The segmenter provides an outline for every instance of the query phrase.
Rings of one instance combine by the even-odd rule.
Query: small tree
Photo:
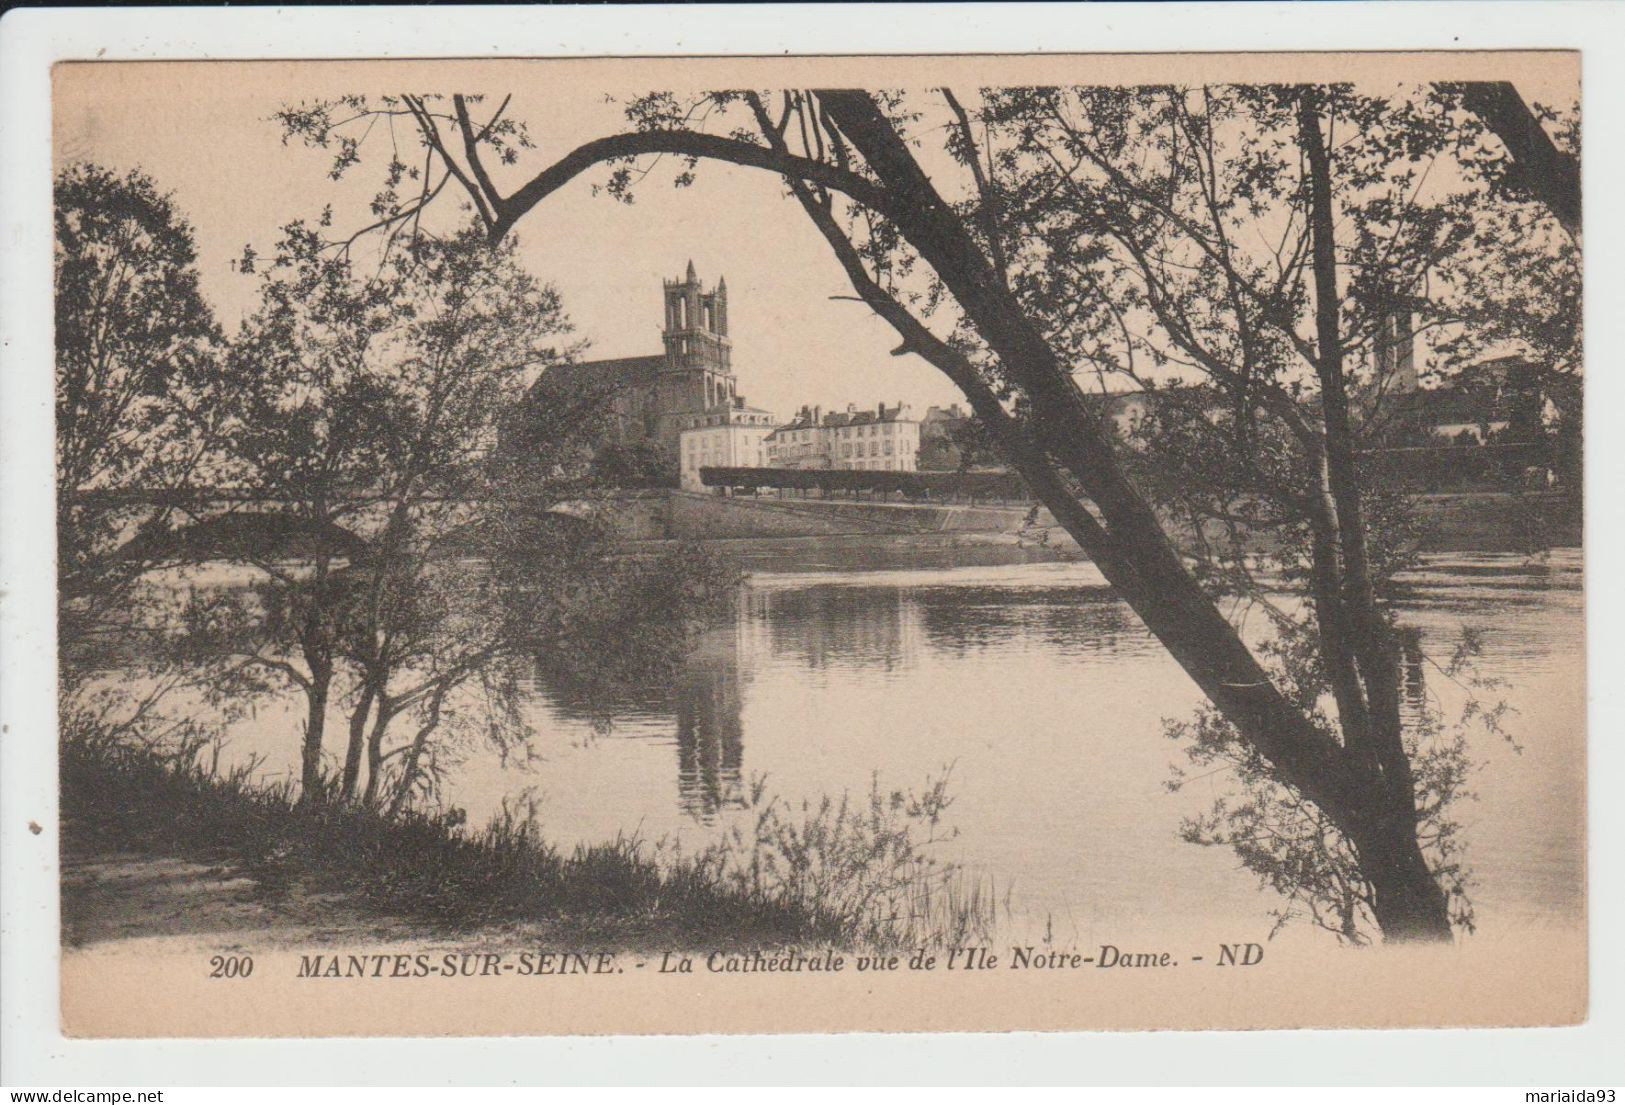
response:
[[[610,441],[597,448],[592,461],[592,476],[594,481],[606,487],[628,489],[671,487],[677,485],[677,476],[668,457],[655,444],[648,442],[619,443]]]
[[[220,718],[204,719],[170,708],[178,695],[208,692],[194,665],[178,661],[169,648],[177,610],[142,589],[145,574],[186,559],[187,551],[173,540],[173,531],[205,510],[223,412],[222,341],[213,314],[199,291],[193,231],[152,178],[136,170],[123,175],[94,164],[75,164],[58,173],[54,188],[54,281],[59,730],[64,741],[135,743],[185,759],[219,736]],[[113,663],[133,677],[112,681],[95,675]]]
[[[232,350],[233,395],[226,442],[244,498],[266,506],[286,532],[305,537],[305,556],[289,561],[285,545],[241,543],[233,555],[257,568],[263,580],[249,610],[247,596],[217,597],[198,613],[197,628],[240,654],[243,667],[300,689],[306,701],[300,775],[306,796],[321,794],[328,705],[342,699],[350,716],[337,793],[380,801],[386,761],[400,758],[395,790],[407,794],[428,762],[428,742],[447,714],[447,698],[511,644],[512,620],[494,615],[486,585],[454,567],[479,531],[480,498],[490,492],[486,472],[502,414],[515,406],[540,369],[565,355],[555,340],[568,329],[557,295],[517,267],[511,247],[493,252],[465,232],[443,238],[423,234],[388,252],[374,272],[362,274],[347,253],[330,250],[316,227],[294,222],[268,264],[248,253],[243,269],[261,272],[261,306],[245,325]],[[395,750],[386,747],[393,721],[416,717],[416,737]]]
[[[109,625],[127,625],[130,591],[141,574],[164,560],[166,545],[154,539],[193,506],[189,494],[206,470],[220,419],[220,336],[213,314],[199,293],[192,230],[150,178],[138,171],[122,176],[97,165],[79,164],[62,171],[54,182],[57,514],[59,625],[64,686],[75,683],[82,654]]]

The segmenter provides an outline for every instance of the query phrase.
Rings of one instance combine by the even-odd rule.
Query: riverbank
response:
[[[801,563],[812,550],[816,559],[832,567],[885,568],[916,562],[922,554],[992,565],[1082,558],[1082,551],[1045,509],[1028,504],[919,504],[836,499],[701,495],[685,491],[635,494],[611,507],[611,520],[630,550],[651,555],[698,542],[745,567],[773,570],[778,563]],[[1556,491],[1534,492],[1460,492],[1420,495],[1414,503],[1416,549],[1422,553],[1477,552],[1527,553],[1546,548],[1579,547],[1583,535],[1581,505],[1575,497]],[[1263,530],[1247,537],[1249,552],[1272,551],[1277,545],[1275,534]],[[1170,522],[1170,535],[1178,546],[1190,545],[1190,532]]]
[[[108,742],[68,741],[61,750],[62,932],[66,947],[157,938],[231,946],[243,940],[258,946],[356,945],[496,936],[598,951],[708,952],[796,947],[885,948],[951,945],[986,936],[995,906],[982,885],[926,853],[949,799],[945,776],[920,791],[881,790],[877,778],[864,798],[843,796],[792,807],[753,785],[741,808],[744,826],[697,850],[625,835],[563,852],[542,838],[534,808],[502,810],[483,830],[468,830],[464,811],[384,813],[352,804],[296,801],[291,784],[253,783],[250,768],[218,775],[197,760]]]
[[[289,944],[434,938],[499,927],[607,950],[721,948],[850,943],[855,934],[810,904],[723,882],[719,866],[700,856],[655,858],[651,848],[627,838],[562,854],[540,838],[533,820],[500,817],[482,831],[466,831],[459,812],[385,817],[370,810],[323,804],[299,805],[288,786],[252,784],[244,775],[211,776],[195,763],[177,764],[142,749],[69,745],[62,750],[62,940],[70,946],[154,936],[197,937],[255,933],[257,941]]]

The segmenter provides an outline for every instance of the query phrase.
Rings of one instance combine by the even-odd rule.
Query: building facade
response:
[[[938,441],[948,440],[969,418],[968,413],[956,403],[945,408],[934,405],[930,406],[920,421],[920,441],[922,446]]]
[[[620,444],[654,443],[677,469],[681,434],[696,418],[720,410],[733,410],[742,404],[733,367],[728,318],[728,296],[725,278],[707,291],[690,260],[683,278],[663,281],[663,352],[644,356],[591,361],[551,368],[534,385],[540,398],[563,409],[576,409],[604,420],[603,440]]]
[[[818,407],[803,407],[794,421],[775,430],[766,440],[766,466],[776,468],[917,471],[920,445],[920,423],[910,417],[909,408],[902,403],[889,407],[882,403],[871,409],[860,409],[850,405],[843,411],[825,413]]]
[[[767,467],[790,469],[824,469],[833,467],[826,439],[821,428],[822,410],[818,407],[803,407],[790,423],[775,428],[765,441]]]
[[[718,405],[705,412],[685,416],[679,435],[679,486],[687,490],[703,490],[699,469],[707,467],[762,467],[766,465],[766,440],[773,432],[773,416],[765,411],[745,406],[742,400],[736,400],[730,405]]]

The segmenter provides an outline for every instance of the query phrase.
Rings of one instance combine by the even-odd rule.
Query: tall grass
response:
[[[883,788],[876,773],[865,798],[809,798],[796,805],[767,795],[765,778],[752,780],[746,816],[695,858],[713,881],[747,897],[804,913],[858,943],[879,946],[948,946],[979,942],[991,936],[997,907],[989,881],[972,877],[962,866],[937,857],[937,847],[958,834],[945,828],[944,815],[950,804],[947,770],[940,777],[927,779],[919,791]]]
[[[987,929],[993,913],[990,895],[929,854],[948,803],[945,778],[918,795],[872,788],[867,801],[822,800],[793,809],[755,786],[748,823],[697,853],[627,837],[562,852],[543,838],[535,806],[507,806],[483,830],[469,830],[462,811],[406,811],[394,817],[322,796],[300,802],[291,783],[255,783],[248,768],[218,773],[203,757],[93,740],[64,740],[61,778],[65,849],[71,853],[160,853],[233,863],[252,877],[267,902],[310,893],[340,896],[364,910],[416,921],[432,931],[468,931],[501,924],[542,922],[565,938],[680,950],[775,945],[901,945],[959,943]]]

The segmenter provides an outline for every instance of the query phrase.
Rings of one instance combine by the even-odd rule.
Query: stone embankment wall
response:
[[[1045,510],[1021,506],[855,502],[850,500],[779,498],[775,496],[727,496],[677,491],[623,493],[608,506],[619,534],[630,540],[726,540],[850,535],[993,534],[1034,538],[1047,529],[1049,543],[1059,548],[1076,547]],[[1468,493],[1424,496],[1417,502],[1421,547],[1428,551],[1522,551],[1543,546],[1577,546],[1581,529],[1578,504],[1556,492],[1533,493]],[[1260,552],[1274,540],[1266,531],[1257,534]]]
[[[618,496],[610,507],[617,531],[629,540],[697,540],[892,533],[902,534],[1015,531],[1021,528],[1031,508],[1013,507],[854,502],[833,500],[780,498],[773,496],[721,496],[713,494],[675,491],[634,493]],[[1040,525],[1052,524],[1047,512],[1040,511]]]

